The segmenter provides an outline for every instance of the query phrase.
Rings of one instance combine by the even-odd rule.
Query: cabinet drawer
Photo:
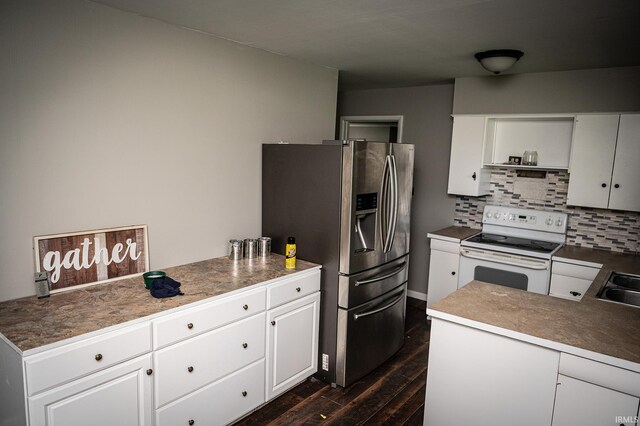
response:
[[[549,295],[577,301],[581,300],[584,295],[592,283],[592,279],[583,279],[562,275],[552,274]]]
[[[188,425],[192,419],[194,425],[221,425],[228,424],[264,403],[264,360],[259,361],[197,391],[158,410],[156,417],[156,426],[163,426]]]
[[[559,366],[559,373],[577,379],[628,394],[636,397],[640,397],[640,374],[632,371],[602,363],[561,352]]]
[[[181,342],[167,348],[154,352],[154,364],[156,373],[155,382],[155,404],[159,407],[194,390],[220,379],[224,376],[264,357],[265,351],[265,312],[254,316]]]
[[[198,335],[216,328],[256,314],[265,310],[266,300],[265,288],[260,288],[212,302],[152,321],[154,349],[161,348],[187,338]]]
[[[74,343],[29,357],[25,359],[25,366],[28,395],[33,395],[38,392],[106,368],[151,351],[151,335],[148,323],[138,325],[115,331],[79,342]]]
[[[460,254],[460,244],[436,239],[431,239],[430,246],[431,250],[437,250],[451,253],[456,254]]]
[[[314,271],[314,273],[301,277],[289,278],[285,280],[269,285],[267,289],[267,310],[310,294],[320,290],[320,271]]]
[[[590,267],[554,261],[552,263],[552,274],[561,275],[583,279],[593,281],[601,269]]]

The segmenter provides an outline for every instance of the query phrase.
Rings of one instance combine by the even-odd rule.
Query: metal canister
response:
[[[243,257],[243,241],[241,240],[231,239],[233,240],[229,240],[229,258],[232,260],[241,260]]]
[[[244,240],[244,257],[249,259],[257,257],[258,253],[258,240],[256,239],[248,238]]]
[[[269,237],[262,237],[258,239],[258,256],[263,257],[269,257],[271,253],[271,238]]]

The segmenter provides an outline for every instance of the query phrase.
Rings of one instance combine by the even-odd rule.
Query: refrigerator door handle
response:
[[[394,276],[398,274],[403,270],[404,270],[406,266],[406,262],[403,262],[402,264],[386,273],[370,278],[355,281],[355,286],[365,285],[381,281],[389,278]]]
[[[383,253],[386,253],[389,228],[388,199],[390,195],[389,192],[390,170],[390,157],[388,154],[385,159],[380,193],[381,193],[379,210],[380,214],[380,218],[379,222]]]
[[[391,166],[390,170],[391,180],[391,198],[392,202],[391,209],[391,213],[389,229],[390,234],[388,240],[387,253],[391,250],[395,236],[396,229],[397,225],[398,209],[398,180],[396,159],[394,155],[391,155]]]
[[[387,304],[379,308],[370,311],[362,312],[364,313],[353,314],[354,321],[355,320],[379,313],[388,309],[389,309],[399,302],[404,298],[404,292],[401,292],[398,296],[394,298],[394,300]]]

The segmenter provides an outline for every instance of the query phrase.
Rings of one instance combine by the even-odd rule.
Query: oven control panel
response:
[[[512,227],[517,228],[558,233],[566,233],[567,223],[567,213],[543,211],[502,206],[495,206],[487,205],[484,209],[482,223],[486,224]]]

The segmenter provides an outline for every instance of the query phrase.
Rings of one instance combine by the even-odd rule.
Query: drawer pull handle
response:
[[[301,290],[300,286],[299,288],[298,286],[296,289],[297,292],[300,292]]]
[[[245,349],[249,346],[248,345],[247,343],[243,343],[242,347],[243,345],[243,349],[244,347]]]
[[[276,323],[274,319],[272,322],[271,320],[271,325],[274,326],[276,325]]]
[[[97,361],[101,361],[103,357],[102,354],[99,353],[95,355],[95,360]]]
[[[153,371],[152,369],[147,369],[146,372],[147,375],[152,375]]]
[[[192,329],[194,325],[192,324],[194,323],[188,323],[187,326],[188,329]]]
[[[245,304],[244,306],[243,304],[243,309],[245,310],[249,310],[247,309],[249,308],[247,304]]]
[[[192,419],[191,418],[188,422],[188,423],[190,426],[194,425],[195,421]]]
[[[243,391],[242,394],[243,397],[246,397],[247,395],[247,391]]]
[[[191,366],[190,365],[187,369],[189,373],[193,372],[194,368]]]
[[[581,293],[579,292],[574,291],[570,291],[570,294],[573,296],[578,297],[576,296],[581,296]]]
[[[455,270],[454,272],[453,270],[451,273],[452,276],[455,276],[456,274]]]

